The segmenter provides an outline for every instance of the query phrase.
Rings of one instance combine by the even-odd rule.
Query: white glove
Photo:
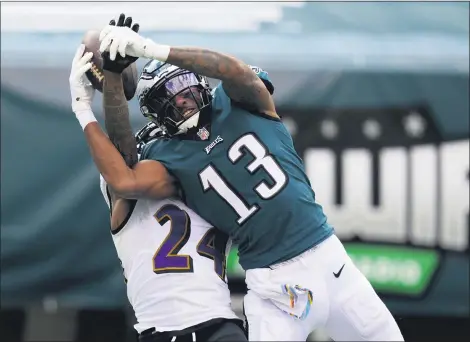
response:
[[[93,52],[87,52],[84,56],[83,53],[86,45],[81,44],[77,50],[73,60],[69,79],[72,102],[72,109],[74,113],[86,110],[91,110],[91,105],[94,95],[94,89],[84,74],[90,69],[92,65],[90,61],[93,55]]]
[[[93,55],[92,51],[84,54],[85,45],[81,44],[77,50],[72,63],[69,80],[72,104],[71,102],[72,109],[83,128],[89,123],[96,120],[91,109],[91,104],[94,96],[95,90],[84,74],[90,69],[92,65],[90,61]]]
[[[128,27],[124,26],[120,26],[108,25],[101,31],[99,39],[101,43],[100,46],[100,52],[109,51],[111,60],[115,60],[118,51],[123,58],[127,55],[135,57],[142,57],[152,59],[156,59],[164,62],[167,60],[170,50],[170,46],[157,44],[151,40],[143,37]]]

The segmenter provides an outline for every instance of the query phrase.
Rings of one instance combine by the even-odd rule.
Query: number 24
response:
[[[169,273],[193,273],[193,258],[189,255],[183,255],[178,253],[188,241],[191,233],[191,221],[189,216],[186,211],[173,204],[168,204],[159,209],[154,216],[159,224],[163,226],[166,222],[170,221],[170,231],[163,242],[154,254],[153,261],[153,270],[156,274]],[[225,253],[228,239],[228,236],[212,227],[206,233],[201,239],[198,244],[196,250],[199,255],[210,259],[214,261],[214,270],[221,279],[225,282],[226,268],[226,257]]]

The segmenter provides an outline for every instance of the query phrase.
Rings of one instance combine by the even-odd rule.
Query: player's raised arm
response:
[[[123,86],[122,77],[122,72],[130,65],[136,61],[137,57],[128,56],[124,57],[118,56],[112,62],[109,57],[109,52],[102,53],[104,78],[103,87],[103,109],[105,120],[105,127],[110,139],[119,151],[126,162],[127,166],[132,167],[137,163],[138,159],[136,143],[132,130],[129,118],[129,109]],[[132,17],[125,18],[124,14],[121,14],[117,23],[112,19],[109,25],[132,27]],[[131,29],[138,33],[139,28],[139,24],[134,24]]]
[[[119,151],[129,167],[134,166],[138,160],[136,144],[129,118],[129,108],[124,93],[122,82],[122,75],[104,70],[104,74],[105,78],[103,86],[103,110],[105,121],[105,127],[110,140]]]
[[[127,166],[122,156],[102,130],[97,122],[87,125],[84,131],[94,161],[98,169],[107,183],[116,194],[120,197],[129,199],[148,198],[152,198],[157,199],[169,197],[175,194],[175,189],[173,180],[163,165],[157,161],[151,160],[146,160],[136,163],[132,169]]]
[[[85,46],[80,45],[73,60],[69,79],[72,103],[72,109],[84,131],[86,139],[96,166],[107,183],[118,196],[131,199],[144,198],[164,198],[172,195],[175,191],[173,180],[163,165],[156,161],[145,161],[135,164],[134,168],[128,167],[123,157],[100,127],[91,109],[91,104],[94,94],[94,88],[85,80],[85,72],[91,68],[90,60],[93,53],[84,53]]]
[[[215,78],[221,80],[225,92],[231,99],[245,106],[249,109],[277,117],[276,111],[272,97],[262,81],[251,68],[251,67],[240,60],[234,57],[218,52],[202,48],[184,47],[171,47],[168,57],[166,61],[169,63],[207,77]]]
[[[109,51],[112,60],[118,53],[122,56],[128,55],[160,60],[204,76],[221,80],[226,94],[234,101],[253,111],[261,112],[274,117],[278,117],[271,95],[263,83],[249,65],[232,56],[207,49],[194,47],[173,47],[158,44],[149,39],[146,39],[130,29],[125,27],[116,27],[111,25],[103,29],[100,35],[101,46],[100,51]]]

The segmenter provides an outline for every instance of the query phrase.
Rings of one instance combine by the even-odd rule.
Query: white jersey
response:
[[[127,285],[127,294],[136,316],[138,322],[134,327],[139,333],[149,328],[155,327],[157,331],[167,331],[180,330],[216,318],[238,319],[231,307],[230,293],[226,282],[225,263],[230,244],[224,236],[180,201],[175,199],[155,200],[139,199],[122,227],[112,232],[112,236],[123,270]],[[104,179],[100,176],[100,188],[109,207],[110,203]]]

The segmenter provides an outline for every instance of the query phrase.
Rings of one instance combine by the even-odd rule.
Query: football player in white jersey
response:
[[[227,237],[214,228],[177,199],[164,196],[159,200],[124,198],[105,183],[102,176],[101,189],[110,210],[111,231],[127,284],[127,293],[137,319],[136,329],[141,342],[230,341],[248,341],[241,321],[231,309],[230,293],[226,281],[226,251],[230,248]],[[114,94],[124,94],[122,71],[137,60],[130,56],[111,61],[104,53],[103,58],[103,108],[106,129],[110,140],[119,151],[128,167],[134,167],[139,159],[138,147],[157,137],[156,125],[151,123],[146,126],[134,137],[129,120],[129,108],[126,100]],[[72,108],[82,126],[91,108],[94,90],[85,77],[85,72],[91,68],[91,52],[86,53],[83,43],[77,51],[73,62],[70,76]],[[132,19],[120,16],[117,26],[131,26]],[[134,24],[133,29],[138,30],[138,24]]]
[[[111,232],[118,256],[121,262],[126,283],[128,298],[135,312],[137,320],[135,328],[140,335],[140,341],[247,341],[242,322],[231,309],[231,300],[226,278],[226,256],[231,244],[227,236],[214,228],[176,198],[161,200],[127,200],[127,205],[114,206],[107,185],[100,175],[100,185],[102,193],[110,209],[111,221]],[[161,132],[155,123],[149,123],[138,132],[136,136],[138,151],[149,141],[159,137]],[[120,220],[112,219],[119,216]]]

